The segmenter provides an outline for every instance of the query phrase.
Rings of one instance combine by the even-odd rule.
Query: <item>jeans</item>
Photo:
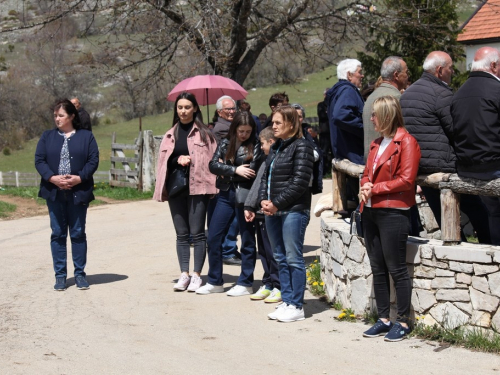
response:
[[[222,245],[222,257],[225,259],[235,257],[240,258],[240,254],[238,252],[237,241],[237,237],[239,232],[239,228],[237,219],[235,216],[228,230]],[[207,215],[207,226],[209,229],[212,216],[218,201],[218,194],[214,198],[210,199],[208,206]]]
[[[208,275],[208,282],[212,285],[224,285],[222,274],[223,267],[221,246],[228,231],[234,216],[237,218],[241,236],[241,272],[236,285],[247,286],[252,286],[254,280],[253,276],[256,260],[255,229],[254,224],[245,222],[243,207],[235,207],[235,190],[232,186],[228,191],[220,191],[217,203],[214,210],[210,221],[208,238],[207,242],[208,246],[209,270]]]
[[[264,272],[262,280],[267,289],[271,290],[275,288],[280,290],[280,284],[278,266],[273,254],[273,249],[269,240],[264,219],[255,219],[256,230],[257,234],[258,254],[263,266]]]
[[[265,217],[265,223],[269,239],[273,249],[273,254],[278,266],[282,300],[287,304],[292,305],[298,308],[302,307],[304,300],[304,293],[306,285],[306,273],[305,264],[303,256],[303,247],[306,228],[309,222],[309,211],[296,211],[281,215]]]
[[[176,246],[181,272],[189,272],[190,254],[189,236],[193,242],[194,252],[194,272],[201,273],[205,261],[206,253],[205,221],[209,197],[208,195],[189,195],[187,191],[180,196],[168,201],[176,233]]]
[[[372,271],[375,296],[377,305],[378,315],[381,318],[389,319],[390,309],[390,287],[389,274],[391,275],[396,289],[398,315],[397,320],[408,324],[410,312],[412,287],[406,263],[406,245],[409,228],[409,210],[404,210],[389,208],[377,208],[365,207],[362,214],[365,244],[369,258]]]
[[[224,241],[222,245],[222,255],[223,259],[235,257],[239,258],[240,256],[238,252],[237,241],[237,237],[239,232],[239,228],[238,221],[235,214],[235,216],[233,220],[225,237]]]
[[[488,204],[483,204],[480,197],[475,195],[460,194],[460,210],[464,212],[469,218],[472,225],[476,231],[480,243],[488,244],[492,243],[490,232],[493,234],[498,231],[499,227],[491,232],[488,223],[488,212],[487,208]],[[440,191],[441,190],[422,186],[422,190],[427,201],[435,217],[436,221],[441,229],[441,214]],[[461,232],[462,240],[466,241],[465,236]]]
[[[84,204],[75,205],[73,199],[73,193],[69,191],[58,190],[55,201],[47,200],[47,204],[48,208],[52,233],[50,242],[53,261],[53,265],[56,277],[67,277],[67,236],[69,230],[72,250],[72,256],[75,276],[86,276],[84,271],[87,259],[87,242],[85,230],[86,222],[86,217],[88,205]]]

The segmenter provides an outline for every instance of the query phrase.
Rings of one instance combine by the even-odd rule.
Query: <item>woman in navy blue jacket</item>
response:
[[[44,132],[37,145],[35,156],[35,166],[41,177],[39,196],[46,199],[49,213],[52,232],[51,237],[51,248],[56,281],[54,288],[58,292],[66,289],[67,267],[66,268],[67,250],[66,246],[68,231],[71,239],[75,281],[77,288],[81,290],[90,288],[84,270],[86,264],[87,250],[87,243],[85,229],[87,209],[90,201],[94,200],[93,189],[93,175],[98,168],[99,158],[98,146],[93,135],[90,131],[82,129],[77,109],[67,98],[56,102],[54,106],[54,119],[56,128]]]

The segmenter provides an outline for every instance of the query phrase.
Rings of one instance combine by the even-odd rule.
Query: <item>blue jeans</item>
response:
[[[306,273],[305,264],[303,256],[303,247],[306,228],[309,222],[309,211],[299,211],[277,216],[265,216],[265,223],[269,239],[272,245],[274,257],[278,265],[282,301],[301,309],[304,299],[304,294],[306,283]]]
[[[87,258],[87,243],[85,229],[88,204],[81,204],[75,205],[73,202],[73,196],[71,191],[61,191],[57,192],[55,201],[47,200],[47,204],[50,218],[50,225],[52,230],[51,239],[51,249],[53,261],[53,265],[56,277],[67,277],[67,241],[68,229],[70,235],[75,276],[85,276],[84,267],[85,269]]]
[[[237,237],[239,232],[239,228],[238,221],[235,214],[235,216],[233,220],[225,237],[224,241],[222,245],[222,257],[225,259],[235,257],[239,258],[237,243]]]
[[[245,222],[243,207],[235,208],[235,190],[232,186],[228,191],[220,191],[217,203],[212,215],[210,222],[207,241],[209,266],[208,277],[208,282],[213,285],[223,285],[223,281],[222,272],[223,268],[221,247],[235,214],[238,221],[241,237],[241,260],[242,258],[241,272],[236,285],[247,286],[252,286],[254,280],[253,276],[256,260],[256,252],[255,229],[254,224]]]
[[[241,256],[238,252],[237,242],[237,238],[239,231],[238,221],[235,215],[231,225],[228,230],[222,245],[222,257],[225,259],[235,257],[239,258]],[[207,215],[207,226],[209,229],[212,216],[218,201],[218,194],[214,198],[210,199],[208,206]]]

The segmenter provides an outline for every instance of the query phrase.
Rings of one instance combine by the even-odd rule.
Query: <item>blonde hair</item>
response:
[[[302,128],[299,121],[298,113],[290,104],[285,106],[280,106],[276,108],[273,114],[279,113],[282,115],[284,123],[288,123],[292,125],[292,132],[291,137],[301,138],[303,137]]]
[[[375,100],[372,108],[373,112],[377,118],[379,126],[380,131],[384,137],[393,137],[396,133],[398,128],[405,128],[400,104],[398,99],[397,99],[392,96],[384,96]]]

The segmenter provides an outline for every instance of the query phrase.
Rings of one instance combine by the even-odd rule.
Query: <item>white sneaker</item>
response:
[[[200,294],[203,295],[215,293],[220,293],[224,292],[224,289],[222,285],[220,286],[218,286],[212,285],[208,283],[196,290],[196,294]]]
[[[288,305],[286,309],[280,314],[278,315],[277,320],[281,322],[289,322],[300,321],[305,319],[304,312],[303,308],[296,308],[296,307],[292,305]]]
[[[271,312],[273,313],[268,314],[268,318],[272,320],[277,320],[279,315],[283,313],[285,310],[287,306],[287,304],[286,303],[282,303],[275,307],[275,311]]]
[[[247,287],[239,285],[236,285],[230,289],[227,293],[228,296],[240,296],[249,295],[254,292],[253,291],[252,287]]]

